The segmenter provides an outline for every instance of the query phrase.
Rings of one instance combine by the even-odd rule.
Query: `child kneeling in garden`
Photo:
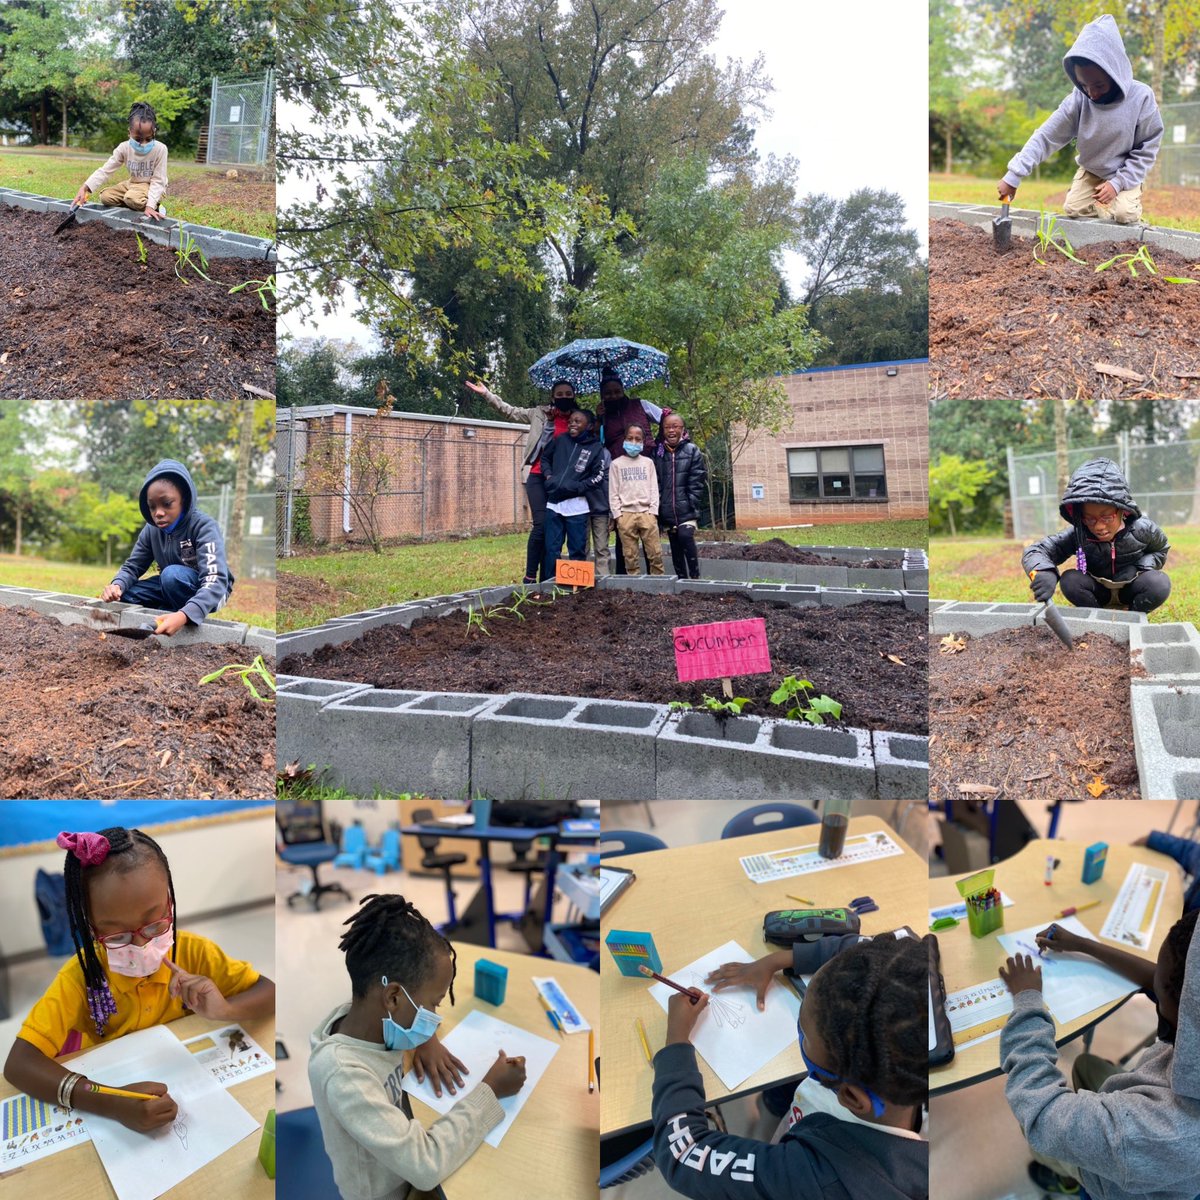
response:
[[[91,175],[79,189],[74,201],[77,206],[86,203],[89,194],[101,187],[119,167],[127,167],[129,179],[105,188],[99,194],[99,201],[107,207],[126,207],[160,221],[165,214],[160,209],[160,202],[168,187],[167,165],[168,155],[167,147],[156,139],[157,128],[155,111],[148,103],[138,102],[131,107],[129,118],[129,139],[116,147],[107,161]]]
[[[195,488],[186,466],[173,460],[162,460],[150,471],[139,495],[140,509],[148,524],[140,532],[131,554],[114,579],[100,594],[103,601],[122,601],[172,611],[158,620],[156,632],[170,637],[189,623],[197,625],[228,601],[235,580],[227,565],[221,532],[215,520],[194,507]],[[139,579],[152,563],[157,563],[160,574],[145,580]]]
[[[1078,607],[1121,607],[1146,614],[1162,605],[1170,595],[1171,581],[1162,569],[1170,547],[1165,533],[1134,504],[1127,482],[1116,462],[1103,458],[1086,461],[1073,475],[1060,503],[1060,514],[1072,527],[1029,545],[1022,557],[1022,566],[1030,581],[1035,600],[1045,603],[1059,587],[1069,603]],[[1060,572],[1059,565],[1075,556],[1073,566]]]

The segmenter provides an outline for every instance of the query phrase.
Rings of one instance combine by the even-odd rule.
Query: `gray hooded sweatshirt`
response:
[[[1114,18],[1106,14],[1087,24],[1062,62],[1073,90],[1009,164],[1003,181],[1015,188],[1042,162],[1073,139],[1077,142],[1077,163],[1090,173],[1110,183],[1119,193],[1143,183],[1156,158],[1165,128],[1151,87],[1132,79],[1132,68]],[[1102,68],[1116,84],[1118,95],[1110,104],[1093,103],[1074,77],[1071,59],[1084,58]]]
[[[1001,1063],[1007,1075],[1005,1096],[1031,1147],[1041,1153],[1079,1166],[1076,1175],[1092,1200],[1194,1200],[1200,1190],[1200,935],[1196,933],[1189,948],[1174,1044],[1158,1039],[1130,1069],[1109,1077],[1097,1092],[1074,1092],[1058,1069],[1054,1021],[1044,1007],[1040,990],[1023,990],[1014,999],[1014,1010],[1001,1035]]]

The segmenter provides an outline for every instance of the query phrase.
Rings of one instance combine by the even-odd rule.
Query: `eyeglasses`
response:
[[[163,935],[170,930],[173,920],[173,910],[168,907],[168,915],[152,922],[138,929],[101,936],[97,935],[92,931],[97,941],[110,948],[120,948],[131,944],[135,936],[139,936],[148,941]]]
[[[871,1101],[873,1116],[877,1118],[882,1117],[884,1113],[884,1101],[875,1093],[863,1085],[847,1079],[814,1063],[807,1054],[804,1034],[801,1029],[799,1043],[801,1056],[806,1068],[811,1075],[819,1081],[831,1083],[846,1082],[862,1089]]]

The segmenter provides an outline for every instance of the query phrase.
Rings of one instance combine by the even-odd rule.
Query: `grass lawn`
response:
[[[111,582],[120,564],[113,567],[57,562],[23,554],[19,557],[4,553],[0,558],[0,585],[38,588],[91,597],[99,595],[104,586]],[[243,622],[270,629],[275,627],[275,587],[272,580],[239,580],[235,583],[232,601],[216,615],[221,619]]]
[[[1200,231],[1200,199],[1188,195],[1189,189],[1176,188],[1156,189],[1150,188],[1143,194],[1143,219],[1148,224],[1163,227]],[[929,198],[931,202],[956,202],[996,206],[999,213],[999,202],[996,187],[997,179],[942,173],[929,175]],[[1046,209],[1060,214],[1070,181],[1028,178],[1021,183],[1016,198],[1016,207],[1036,210],[1043,205]]]
[[[275,235],[275,189],[273,179],[245,178],[247,169],[238,167],[240,179],[226,180],[223,168],[172,160],[167,164],[170,183],[164,202],[169,217],[273,239]],[[105,154],[92,154],[82,150],[41,149],[15,150],[10,148],[0,151],[0,185],[71,201],[86,178],[108,158]],[[120,182],[127,174],[119,169],[109,182]]]
[[[523,572],[527,536],[523,534],[480,535],[475,538],[389,548],[380,555],[357,550],[291,558],[281,564],[278,624],[281,632],[320,623],[340,613],[402,603],[406,600],[516,582]],[[777,536],[793,544],[818,544],[909,547],[925,546],[928,528],[925,521],[893,521],[864,524],[835,524],[783,530],[750,530],[751,541],[760,542]],[[293,584],[286,576],[302,576]]]
[[[997,538],[934,537],[930,545],[930,596],[939,599],[1012,603],[1032,603],[1028,580],[1022,574],[1020,559],[1025,543]],[[1172,592],[1167,602],[1148,616],[1149,622],[1200,621],[1200,526],[1165,528],[1171,547],[1165,568],[1172,581]],[[1060,593],[1056,593],[1056,604],[1068,606]]]

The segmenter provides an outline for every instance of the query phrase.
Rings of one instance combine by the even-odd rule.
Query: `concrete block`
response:
[[[517,693],[495,698],[491,706],[475,718],[470,731],[471,791],[503,800],[555,798],[561,800],[581,798],[602,779],[605,798],[616,800],[642,800],[655,795],[656,738],[668,717],[667,707],[660,705]]]
[[[364,631],[357,622],[342,623],[328,622],[319,626],[309,627],[278,635],[276,641],[276,653],[281,661],[290,654],[308,655],[318,649],[330,646],[343,645],[355,640]]]
[[[1170,250],[1190,260],[1200,260],[1200,234],[1192,231],[1146,226],[1143,230],[1142,240],[1151,247],[1152,257],[1158,249]]]
[[[906,566],[902,571],[903,581],[902,590],[928,591],[929,581],[929,572],[927,568],[910,568]]]
[[[875,763],[878,795],[880,799],[927,799],[929,770],[928,738],[895,732],[871,731],[872,745]]]
[[[724,580],[708,579],[677,579],[674,590],[677,594],[696,593],[703,595],[745,594],[751,591],[752,584]]]
[[[798,723],[748,717],[732,718],[722,723],[708,712],[690,712],[670,717],[658,737],[656,794],[658,799],[815,800],[831,796],[870,798],[876,795],[876,777],[868,732],[855,729],[819,729]]]
[[[972,602],[940,602],[931,614],[930,627],[932,634],[965,633],[977,636],[1031,624],[1041,606],[1037,604],[992,604]],[[1123,644],[1128,644],[1130,627],[1145,623],[1145,614],[1108,610],[1066,608],[1057,606],[1072,636],[1101,633]],[[1044,623],[1044,618],[1038,621],[1039,626]]]
[[[1155,682],[1187,682],[1200,684],[1200,635],[1193,624],[1182,622],[1130,627],[1130,650],[1131,664],[1143,667],[1147,673],[1146,677],[1131,677],[1131,682],[1135,687]]]
[[[54,593],[30,597],[28,607],[41,614],[53,617],[64,625],[83,624],[99,628],[100,624],[95,618],[93,609],[86,605],[85,598],[69,594]],[[113,626],[117,628],[117,621],[112,621]]]
[[[1132,714],[1136,755],[1142,799],[1200,799],[1200,684],[1170,685],[1155,684],[1131,688]]]
[[[203,644],[242,644],[249,628],[245,623],[228,621],[208,616],[200,625],[189,624],[173,636],[162,640],[176,647]]]
[[[782,564],[753,563],[740,559],[712,558],[699,558],[701,578],[707,579],[751,582],[757,578],[775,581],[782,581],[781,574],[777,569]]]
[[[620,590],[637,591],[652,594],[675,594],[678,581],[676,576],[609,575],[597,581],[597,588],[604,590]]]
[[[368,690],[366,684],[282,675],[277,678],[276,717],[277,762],[280,767],[297,760],[304,766],[314,764],[321,768],[326,765],[319,757],[322,746],[318,719],[321,708],[333,699]]]
[[[902,568],[847,568],[847,586],[862,586],[874,589],[902,589],[905,585],[905,573]]]
[[[370,689],[331,699],[320,708],[316,721],[321,761],[329,766],[325,779],[357,795],[372,796],[379,792],[415,792],[441,798],[465,798],[471,794],[470,750],[472,720],[495,702],[493,695]]]
[[[55,594],[45,589],[37,589],[21,587],[7,586],[0,588],[0,607],[18,607],[27,608],[31,607],[30,601],[33,597],[51,595]]]
[[[900,591],[883,589],[823,588],[821,592],[821,603],[826,606],[841,607],[861,603],[873,602],[903,604],[903,597]]]
[[[276,631],[269,629],[252,626],[247,626],[244,642],[248,650],[256,654],[260,653],[274,657],[276,652]]]
[[[904,606],[908,611],[927,612],[929,605],[929,600],[927,592],[903,591],[902,594]]]

